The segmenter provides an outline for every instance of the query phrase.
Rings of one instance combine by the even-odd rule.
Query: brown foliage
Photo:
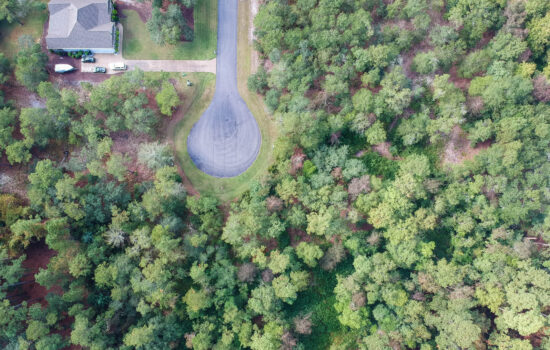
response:
[[[359,292],[352,295],[352,300],[350,303],[350,308],[355,311],[362,307],[366,304],[366,297],[364,293],[363,292]]]
[[[362,177],[358,178],[353,178],[350,182],[348,186],[348,192],[351,197],[352,200],[355,200],[359,194],[368,192],[371,190],[370,185],[370,180],[369,175],[363,175]]]
[[[274,277],[274,275],[271,269],[270,270],[269,268],[261,272],[262,280],[267,283],[268,283],[272,281]]]
[[[188,333],[184,334],[184,336],[186,340],[185,345],[188,349],[192,349],[193,347],[192,341],[196,334],[193,331],[192,333]]]
[[[332,175],[334,179],[338,180],[342,179],[342,169],[341,167],[337,167],[332,170],[331,175]]]
[[[257,273],[257,269],[255,265],[252,263],[243,263],[239,268],[237,275],[238,279],[242,282],[250,282],[254,281],[255,278]]]
[[[291,175],[295,175],[303,166],[306,156],[303,152],[303,150],[299,148],[298,148],[296,149],[295,149],[294,153],[291,158],[291,166],[290,173]]]
[[[281,339],[282,344],[281,349],[286,350],[291,350],[295,348],[297,344],[297,341],[290,331],[285,331],[282,336]]]
[[[307,334],[305,335],[311,334],[312,330],[312,328],[311,313],[309,313],[303,316],[294,318],[294,327],[296,332],[300,334]]]
[[[479,96],[471,96],[467,98],[466,105],[469,112],[476,116],[479,116],[483,110],[484,106],[484,104],[483,99]]]
[[[344,248],[340,242],[335,242],[332,246],[328,248],[323,257],[321,258],[320,263],[321,268],[325,270],[332,270],[345,256],[345,252]]]
[[[283,201],[279,198],[275,196],[271,196],[267,198],[266,202],[268,211],[272,212],[276,212],[282,210],[283,208]]]
[[[545,103],[550,102],[550,85],[546,78],[542,75],[540,75],[533,79],[533,88],[534,86],[533,94],[536,99],[541,102]]]

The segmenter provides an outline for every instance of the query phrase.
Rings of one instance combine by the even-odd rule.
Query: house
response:
[[[47,35],[46,40],[47,48],[53,50],[73,51],[84,50],[89,50],[95,53],[115,53],[116,25],[111,20],[111,15],[113,8],[112,0],[51,0],[48,6],[50,15]]]

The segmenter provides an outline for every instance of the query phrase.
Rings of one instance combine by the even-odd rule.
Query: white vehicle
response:
[[[57,73],[64,73],[72,71],[75,69],[74,67],[68,64],[56,64],[54,68],[54,71]]]
[[[126,70],[127,68],[126,64],[123,62],[114,62],[116,63],[111,63],[110,62],[109,67],[111,70],[120,71]]]

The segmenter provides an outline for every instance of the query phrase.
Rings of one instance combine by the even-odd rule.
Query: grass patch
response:
[[[34,40],[38,41],[42,35],[44,24],[48,16],[48,12],[46,8],[42,10],[35,10],[22,20],[23,26],[16,22],[10,24],[6,21],[0,21],[0,52],[4,53],[9,59],[13,59],[19,50],[18,38],[23,35],[30,35]]]
[[[203,60],[215,58],[215,53],[217,42],[217,0],[205,0],[199,1],[194,11],[195,36],[193,42],[182,42],[175,45],[168,45],[162,46],[158,45],[151,40],[149,32],[136,11],[132,10],[122,10],[123,15],[120,20],[123,26],[123,47],[122,54],[124,58],[129,59],[176,60]]]
[[[184,172],[195,188],[202,194],[218,197],[222,201],[228,201],[235,198],[248,189],[251,181],[260,180],[267,170],[272,161],[272,145],[277,131],[267,112],[266,108],[260,96],[248,91],[247,84],[247,79],[252,69],[252,46],[248,40],[250,5],[249,0],[239,1],[238,56],[238,86],[240,94],[256,119],[262,136],[262,142],[258,157],[249,169],[241,175],[231,178],[218,178],[208,175],[196,168],[187,151],[187,138],[192,127],[200,118],[202,114],[207,107],[214,93],[214,89],[205,89],[205,95],[195,104],[189,110],[186,116],[176,128],[174,139],[178,158],[181,163]]]
[[[292,318],[303,314],[312,313],[311,319],[313,323],[312,332],[310,335],[302,335],[300,338],[306,349],[328,349],[333,344],[337,344],[345,342],[345,338],[349,338],[347,327],[342,326],[338,319],[338,314],[334,306],[336,302],[336,298],[334,294],[334,289],[337,283],[336,275],[346,275],[350,274],[353,268],[352,264],[353,259],[349,258],[340,263],[334,271],[324,271],[318,265],[313,271],[315,284],[305,291],[299,294],[298,298],[290,308],[289,317]]]
[[[399,169],[399,165],[397,161],[388,159],[373,151],[367,151],[361,158],[365,164],[370,174],[379,175],[383,176],[384,179],[393,180],[396,174]]]

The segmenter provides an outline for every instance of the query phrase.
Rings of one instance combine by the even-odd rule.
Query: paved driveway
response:
[[[96,62],[92,64],[83,63],[81,67],[82,71],[85,72],[96,66],[101,66],[107,68],[107,74],[111,74],[120,73],[120,71],[114,71],[108,68],[110,63],[119,62],[124,62],[128,66],[128,70],[133,70],[138,68],[144,71],[161,72],[159,71],[172,72],[205,72],[216,73],[216,59],[208,60],[125,60],[121,55],[103,54],[96,54],[94,57],[96,58]]]
[[[204,172],[215,177],[233,177],[242,173],[250,167],[258,155],[261,143],[261,134],[257,122],[240,96],[237,87],[237,34],[238,0],[218,0],[218,48],[216,84],[216,90],[213,100],[198,122],[193,127],[188,137],[187,143],[189,155],[197,167]]]
[[[205,72],[216,73],[216,58],[211,60],[127,60],[123,61],[127,64],[129,71],[138,68],[144,71],[151,71],[156,72],[160,71],[171,72]]]

